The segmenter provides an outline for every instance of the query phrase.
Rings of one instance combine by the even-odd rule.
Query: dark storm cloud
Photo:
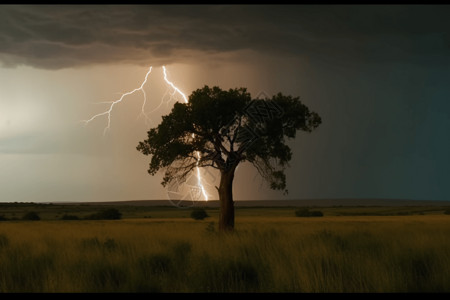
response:
[[[219,55],[245,50],[279,56],[297,56],[306,55],[325,59],[379,61],[442,62],[448,58],[450,18],[450,6],[368,6],[364,5],[276,6],[208,6],[196,5],[184,6],[118,5],[84,6],[52,5],[48,6],[2,5],[0,9],[0,61],[6,66],[25,64],[41,68],[54,69],[100,63],[131,63],[153,65],[203,58],[208,54]]]

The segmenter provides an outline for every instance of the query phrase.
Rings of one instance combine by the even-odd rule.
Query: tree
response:
[[[30,212],[29,212],[23,215],[22,219],[25,220],[31,221],[35,221],[40,220],[40,218],[38,214],[36,212],[32,211]]]
[[[218,87],[205,86],[191,93],[188,103],[175,103],[169,115],[163,116],[160,125],[148,131],[148,139],[138,143],[137,150],[146,155],[151,155],[148,173],[154,175],[160,170],[166,170],[161,185],[165,186],[174,181],[183,182],[189,173],[197,167],[211,167],[220,171],[220,182],[217,188],[220,202],[219,227],[220,231],[230,231],[234,229],[234,206],[232,188],[235,170],[239,163],[250,162],[269,185],[271,189],[287,191],[285,171],[292,156],[292,151],[285,141],[295,138],[297,130],[310,132],[321,124],[321,119],[318,114],[309,110],[297,97],[287,96],[279,93],[271,98],[253,99],[245,88],[223,90]]]
[[[202,208],[198,208],[193,210],[192,210],[191,214],[191,218],[193,218],[195,220],[202,220],[208,217],[208,215],[206,211]]]

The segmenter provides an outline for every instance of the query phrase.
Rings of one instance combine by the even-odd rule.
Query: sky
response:
[[[186,95],[206,84],[224,89],[244,87],[255,97],[262,92],[270,96],[279,92],[296,97],[322,117],[322,124],[312,133],[299,132],[295,140],[288,141],[294,155],[287,171],[288,196],[270,189],[250,165],[242,164],[235,173],[234,200],[361,198],[425,200],[450,200],[450,138],[450,89],[450,6],[441,5],[106,5],[0,5],[0,202],[73,202],[171,199],[168,190],[161,185],[162,173],[152,176],[147,173],[150,158],[137,151],[136,146],[147,137],[146,132],[159,124],[162,116],[168,114],[175,101],[183,101],[164,80],[162,66],[166,67],[168,79]],[[150,67],[152,71],[143,87],[146,97],[145,110],[148,120],[141,114],[144,98],[141,89],[113,107],[109,131],[103,131],[108,124],[108,116],[100,116],[87,124],[82,121],[109,109],[108,101],[117,101],[122,94],[140,88]],[[220,175],[213,170],[201,170],[210,200],[219,198],[215,189]]]

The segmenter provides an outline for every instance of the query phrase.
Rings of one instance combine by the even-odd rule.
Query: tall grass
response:
[[[450,217],[440,216],[357,217],[325,217],[316,219],[247,217],[238,220],[234,234],[218,234],[210,224],[211,220],[200,221],[178,219],[169,221],[140,219],[108,221],[75,221],[1,222],[0,227],[0,292],[339,292],[450,292]]]

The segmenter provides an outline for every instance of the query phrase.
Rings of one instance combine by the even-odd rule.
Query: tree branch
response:
[[[214,141],[214,145],[219,148],[217,149],[216,147],[216,151],[220,152],[220,150],[222,151],[228,156],[230,155],[230,151],[226,149],[223,145],[221,141],[222,139],[220,135],[218,134],[216,134],[216,139]]]

